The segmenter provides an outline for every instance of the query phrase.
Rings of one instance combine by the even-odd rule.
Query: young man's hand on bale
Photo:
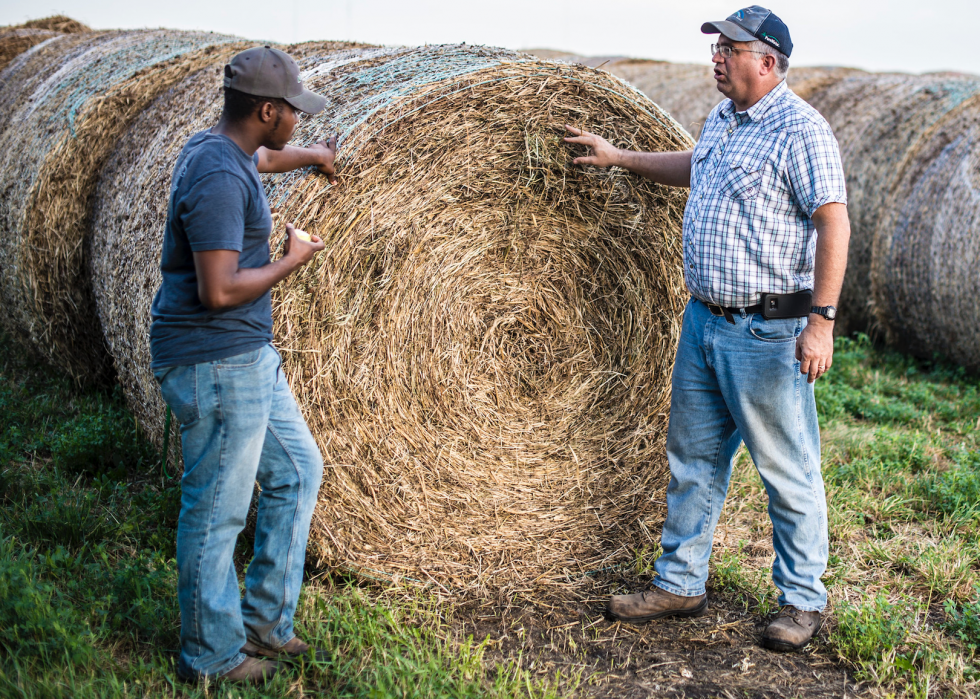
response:
[[[332,184],[337,184],[335,164],[338,136],[334,135],[329,140],[325,141],[321,140],[309,148],[322,159],[316,166],[319,172],[328,176],[328,181]]]

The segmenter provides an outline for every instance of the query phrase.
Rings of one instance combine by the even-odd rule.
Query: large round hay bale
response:
[[[529,586],[624,560],[633,546],[654,544],[645,522],[658,514],[667,472],[663,446],[671,369],[683,303],[680,228],[686,192],[652,184],[621,170],[601,171],[570,166],[575,149],[561,141],[566,121],[602,134],[623,146],[657,151],[692,148],[688,136],[642,95],[603,71],[533,60],[507,51],[464,46],[433,46],[421,48],[357,50],[299,59],[311,88],[329,96],[326,111],[301,123],[295,141],[307,143],[341,132],[340,184],[333,187],[313,171],[265,177],[277,220],[274,247],[282,244],[282,224],[288,220],[325,238],[328,250],[274,291],[275,327],[285,371],[326,459],[325,477],[311,536],[310,554],[324,563],[459,586]],[[215,122],[220,100],[216,80],[203,74],[181,84],[138,119],[113,156],[99,189],[92,262],[100,315],[127,394],[144,423],[160,433],[163,412],[148,366],[149,305],[159,280],[158,257],[170,169],[185,139]]]
[[[17,26],[25,28],[48,30],[65,34],[71,34],[88,32],[93,31],[88,26],[70,17],[63,15],[55,15],[47,17],[29,21]]]
[[[973,94],[937,118],[926,131],[918,136],[901,161],[895,163],[895,184],[881,209],[880,220],[874,236],[871,276],[875,316],[889,343],[921,358],[940,356],[980,373],[980,190],[980,77],[962,81],[942,84],[942,92],[963,89]]]
[[[892,209],[890,197],[904,171],[902,165],[919,147],[920,138],[980,87],[980,78],[966,76],[883,74],[859,74],[848,77],[812,94],[809,100],[829,121],[839,142],[847,181],[851,235],[847,271],[839,305],[840,309],[837,331],[845,335],[856,331],[877,333],[874,327],[876,315],[886,317],[902,310],[889,305],[875,312],[871,289],[872,247],[882,221]]]
[[[28,343],[38,354],[63,367],[78,380],[99,380],[112,365],[103,343],[86,274],[84,239],[89,228],[90,199],[102,165],[127,125],[159,93],[201,66],[220,63],[246,44],[232,44],[233,38],[205,32],[149,31],[82,33],[58,36],[16,59],[5,71],[0,96],[0,170],[3,174],[3,199],[0,214],[0,319],[13,336]]]

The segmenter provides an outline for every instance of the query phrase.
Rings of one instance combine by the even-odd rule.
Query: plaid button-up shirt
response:
[[[811,216],[820,206],[830,202],[846,203],[845,180],[837,142],[825,118],[788,88],[783,81],[745,112],[736,112],[733,102],[727,99],[714,108],[707,119],[692,156],[691,189],[684,216],[683,233],[685,281],[694,298],[727,307],[746,307],[760,302],[762,293],[789,293],[812,288],[816,235]]]

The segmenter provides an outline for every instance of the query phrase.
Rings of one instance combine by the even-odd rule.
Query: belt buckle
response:
[[[717,317],[725,316],[723,310],[720,306],[713,304],[706,304],[707,307],[711,314]]]

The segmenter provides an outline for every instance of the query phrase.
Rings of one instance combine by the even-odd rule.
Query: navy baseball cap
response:
[[[701,28],[702,33],[709,34],[719,33],[733,40],[746,42],[760,39],[788,57],[790,56],[793,46],[788,29],[781,19],[769,10],[756,5],[736,11],[725,20],[704,23]]]

